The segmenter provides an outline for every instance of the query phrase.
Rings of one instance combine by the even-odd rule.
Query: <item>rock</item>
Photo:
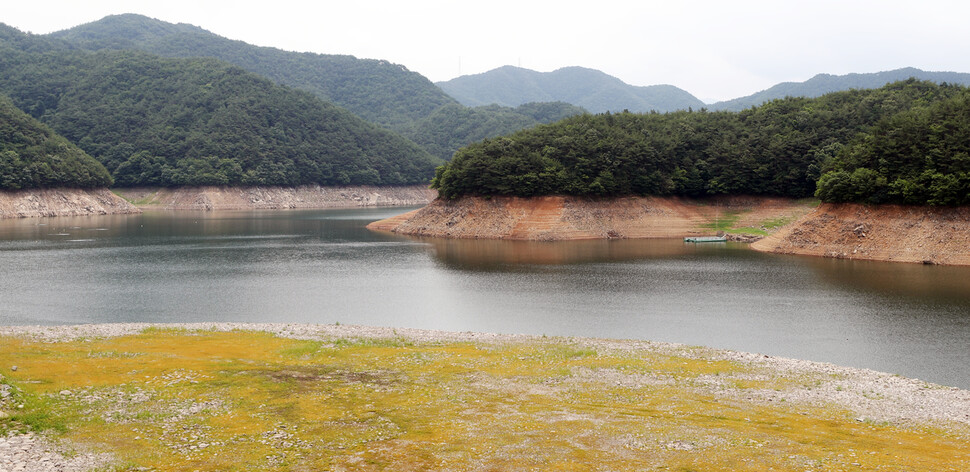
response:
[[[69,390],[63,390],[58,393],[62,396],[71,396],[72,394],[73,393]]]
[[[13,371],[17,371],[18,370],[18,366],[15,365],[11,367],[12,372]]]
[[[2,420],[10,418],[10,416],[8,413],[1,411],[0,412],[0,420]]]

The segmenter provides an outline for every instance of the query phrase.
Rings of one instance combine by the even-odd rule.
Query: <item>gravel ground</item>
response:
[[[786,381],[784,389],[738,389],[725,386],[720,376],[701,376],[693,386],[716,395],[767,404],[783,401],[796,405],[840,407],[852,412],[859,421],[884,422],[903,425],[935,424],[961,435],[970,433],[970,391],[932,384],[891,374],[814,362],[746,353],[692,347],[668,343],[580,338],[546,338],[533,336],[384,328],[338,325],[211,323],[185,324],[132,324],[0,327],[0,336],[22,336],[51,342],[85,338],[101,338],[136,334],[149,327],[227,331],[236,330],[264,331],[291,338],[305,339],[354,338],[403,338],[421,342],[471,341],[488,343],[521,342],[567,342],[600,350],[655,352],[714,360],[728,360],[754,367],[751,380]],[[108,464],[109,457],[65,449],[36,434],[0,436],[0,471],[74,471],[87,470]],[[590,372],[589,375],[602,376],[617,375],[613,372]],[[628,377],[617,381],[632,381]]]
[[[107,465],[110,461],[111,457],[105,454],[80,453],[68,450],[36,434],[12,434],[5,437],[0,437],[0,470],[7,472],[21,471],[40,472],[76,472],[87,471]]]

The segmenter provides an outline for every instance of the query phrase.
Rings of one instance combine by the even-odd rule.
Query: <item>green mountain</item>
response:
[[[62,39],[84,49],[140,50],[167,57],[210,57],[228,62],[282,84],[308,91],[325,100],[347,109],[366,120],[399,132],[405,130],[412,121],[426,117],[438,107],[455,102],[426,78],[399,65],[382,60],[360,59],[350,56],[291,52],[269,47],[260,47],[218,36],[199,27],[186,24],[173,24],[134,14],[107,16],[101,20],[50,34],[52,38]]]
[[[785,98],[738,112],[675,112],[664,114],[614,114],[584,115],[521,131],[506,137],[486,140],[461,149],[449,163],[438,168],[432,184],[445,199],[466,195],[504,195],[527,196],[558,194],[599,196],[640,195],[673,195],[694,196],[733,194],[764,195],[800,198],[812,196],[818,189],[824,201],[837,201],[845,194],[856,200],[887,195],[878,202],[904,200],[908,203],[953,204],[970,195],[970,91],[961,86],[909,80],[874,89],[844,91],[813,98]],[[823,192],[825,179],[832,179],[832,193]]]
[[[670,85],[657,85],[642,87],[629,85],[616,78],[596,70],[579,67],[568,67],[547,73],[543,73],[512,66],[505,66],[480,74],[464,76],[436,84],[463,104],[470,106],[496,104],[506,106],[516,106],[531,102],[560,101],[573,104],[595,113],[609,111],[616,112],[626,110],[633,112],[644,112],[655,111],[662,112],[704,107],[704,103],[684,90]]]
[[[112,184],[112,180],[107,170],[93,158],[64,138],[56,134],[48,127],[29,116],[19,109],[5,96],[0,95],[0,189],[5,190],[51,187],[70,187],[77,188],[106,187]]]
[[[819,74],[804,82],[784,82],[752,95],[715,103],[707,107],[713,110],[723,110],[738,111],[776,99],[787,97],[817,97],[828,93],[853,89],[873,89],[882,87],[889,83],[905,80],[911,78],[940,84],[944,83],[966,85],[970,85],[970,74],[951,72],[929,72],[914,68],[903,68],[895,70],[873,73],[856,73],[838,76],[826,74]]]
[[[218,60],[165,58],[143,52],[108,50],[93,52],[78,50],[63,40],[29,35],[0,24],[0,92],[8,94],[18,107],[46,124],[111,169],[117,185],[190,185],[213,184],[245,185],[358,184],[391,185],[426,183],[438,161],[410,141],[305,92],[297,91]]]
[[[527,103],[514,108],[498,106],[466,107],[457,103],[440,107],[428,117],[415,124],[415,131],[410,134],[411,139],[437,157],[447,160],[460,148],[483,139],[506,135],[541,124],[548,124],[568,117],[585,113],[584,109],[562,102]]]
[[[260,47],[221,37],[196,26],[169,23],[134,14],[107,16],[101,20],[51,34],[50,38],[68,41],[72,46],[88,50],[138,50],[169,57],[208,57],[223,60],[284,85],[310,92],[320,98],[345,108],[366,120],[396,132],[420,144],[425,150],[442,159],[449,159],[457,149],[478,139],[506,134],[526,127],[549,122],[519,113],[516,109],[492,107],[456,112],[457,102],[420,74],[408,70],[403,66],[382,60],[360,59],[350,56],[292,52],[266,47]],[[574,106],[569,114],[577,114],[586,111]]]

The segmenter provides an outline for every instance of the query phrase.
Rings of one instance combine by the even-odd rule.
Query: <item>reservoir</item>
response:
[[[0,220],[0,321],[1,325],[208,321],[349,324],[443,330],[638,339],[708,346],[874,369],[970,390],[970,268],[853,261],[763,254],[736,243],[686,244],[680,239],[547,242],[418,239],[368,231],[365,224],[409,210],[405,208],[223,212],[148,212],[138,215]]]

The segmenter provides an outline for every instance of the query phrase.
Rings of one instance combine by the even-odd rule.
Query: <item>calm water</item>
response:
[[[598,241],[547,243],[413,239],[366,231],[366,223],[404,211],[397,209],[191,213],[150,213],[132,216],[6,220],[0,222],[0,325],[126,322],[267,321],[357,324],[449,330],[645,339],[702,345],[870,368],[970,389],[970,268],[961,268],[846,261],[761,254],[735,244],[689,245],[678,240]]]

